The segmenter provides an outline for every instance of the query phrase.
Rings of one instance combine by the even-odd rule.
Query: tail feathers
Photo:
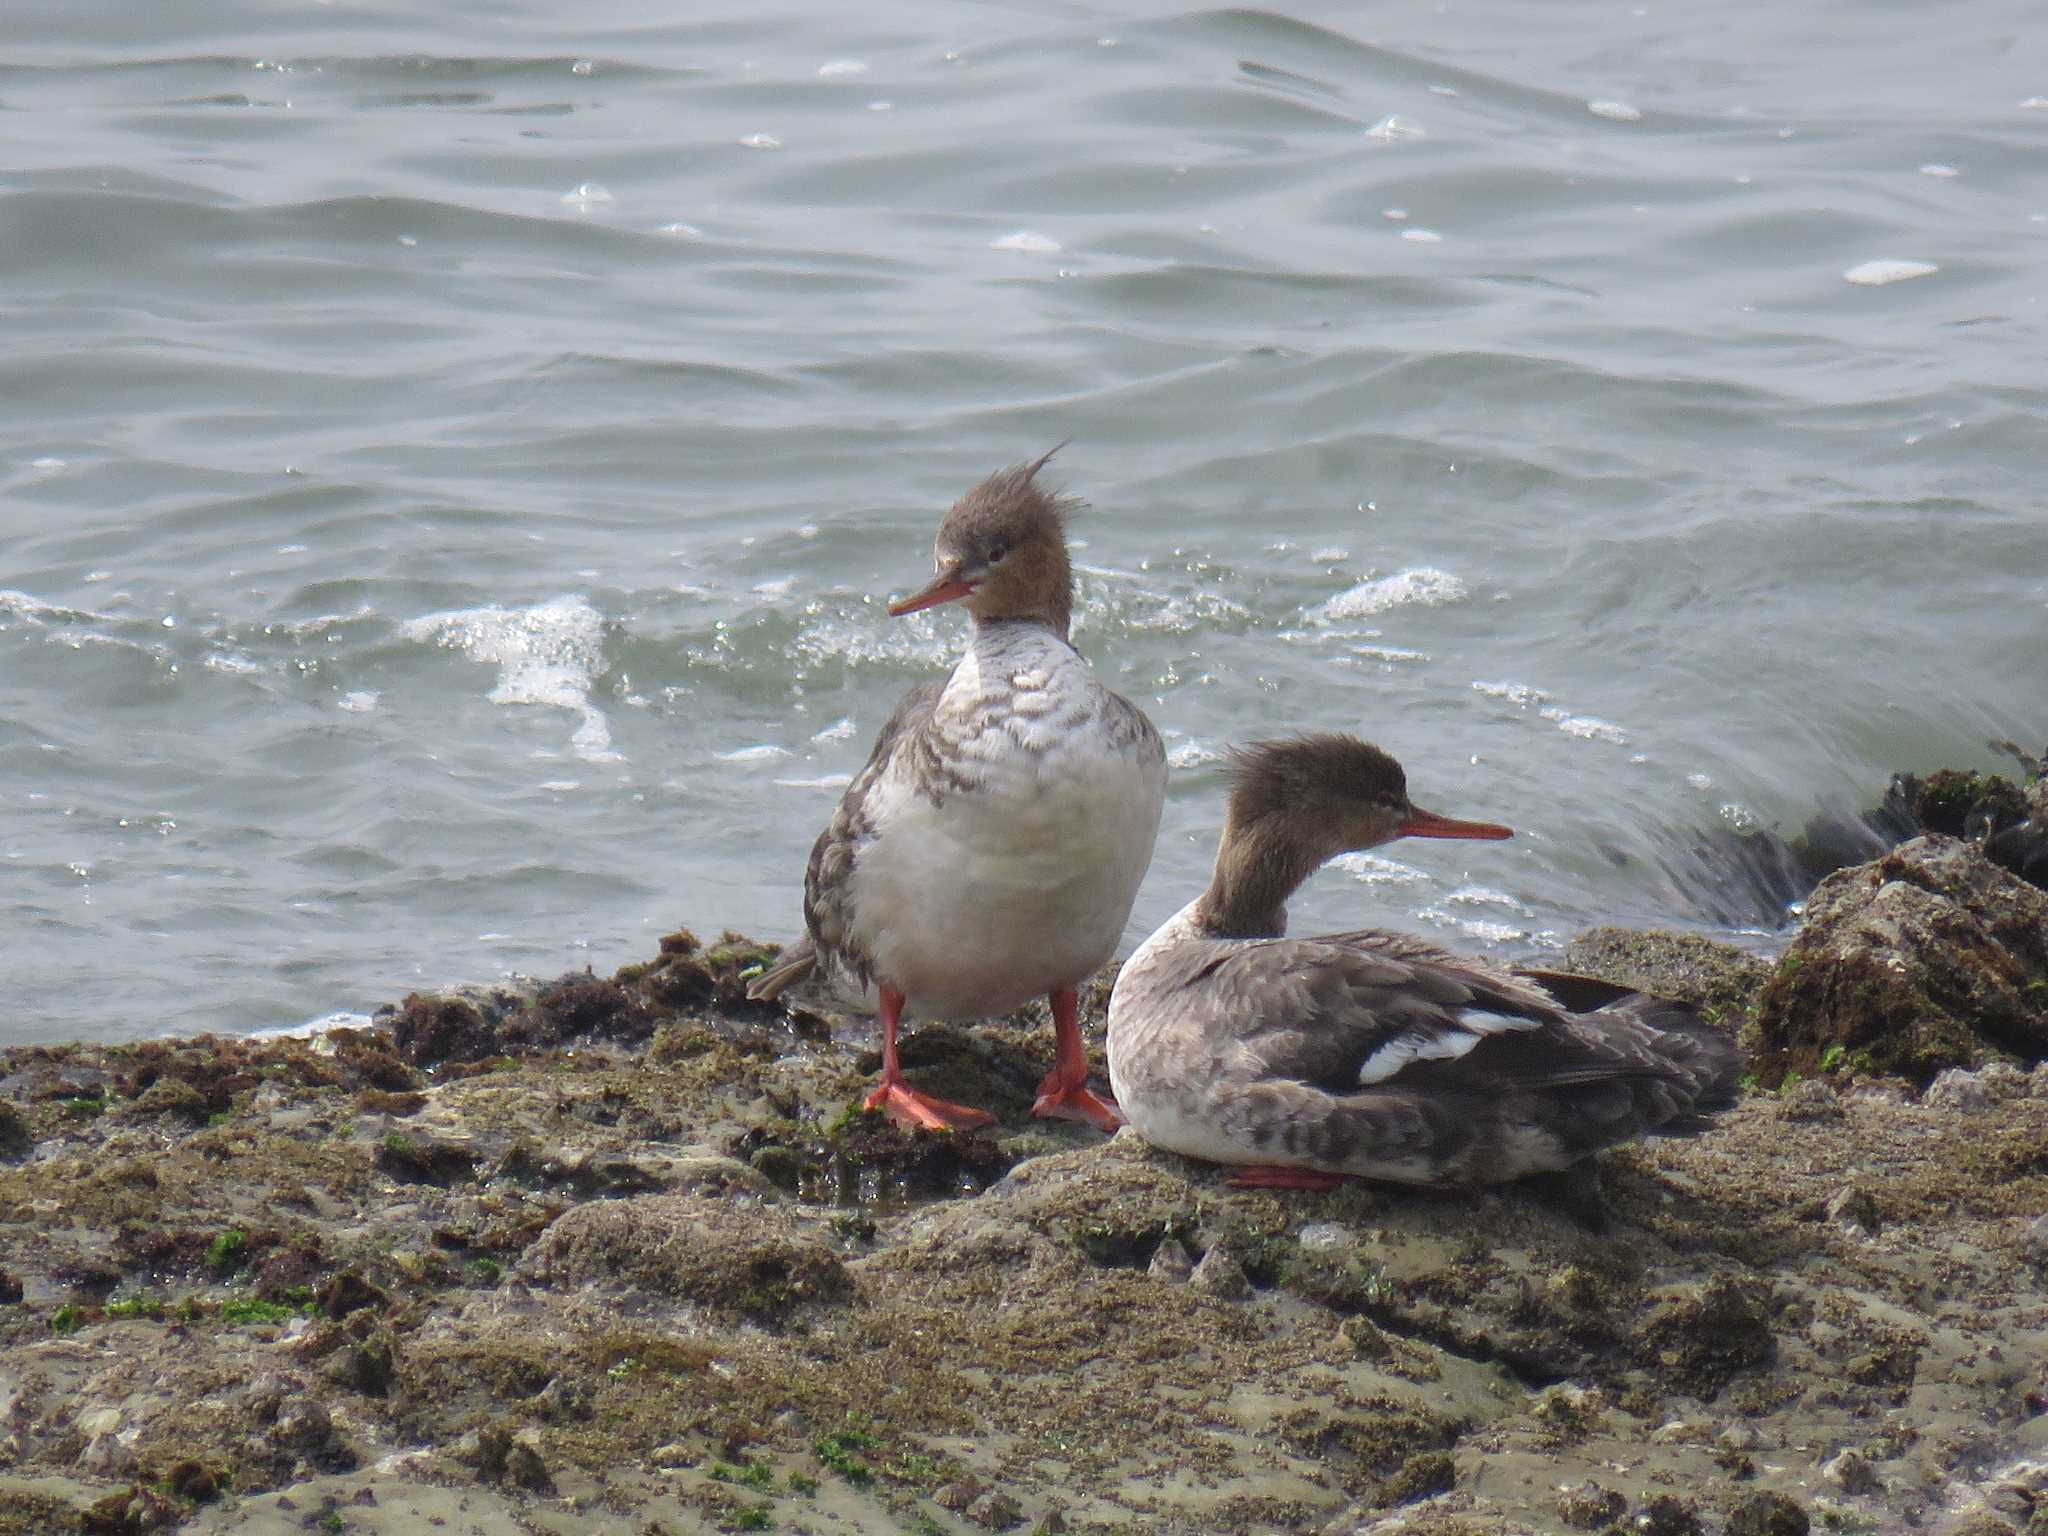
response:
[[[776,963],[749,983],[745,996],[754,1001],[772,1001],[789,987],[810,977],[817,968],[817,955],[810,939],[806,937],[794,941],[782,951]]]
[[[1572,1031],[1613,1058],[1613,1071],[1606,1082],[1564,1095],[1578,1130],[1563,1133],[1590,1148],[1642,1134],[1669,1136],[1690,1134],[1705,1128],[1712,1115],[1735,1104],[1745,1059],[1730,1034],[1703,1020],[1693,1006],[1636,992],[1572,1019]]]

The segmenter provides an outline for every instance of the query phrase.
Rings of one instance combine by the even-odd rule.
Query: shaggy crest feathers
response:
[[[1314,733],[1230,748],[1224,772],[1230,787],[1228,807],[1231,818],[1246,822],[1297,811],[1304,802],[1320,799],[1370,799],[1396,808],[1406,804],[1405,772],[1389,754],[1355,737],[1339,733]]]

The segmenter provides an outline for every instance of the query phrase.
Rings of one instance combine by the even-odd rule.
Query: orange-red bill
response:
[[[890,603],[887,612],[892,616],[902,616],[970,596],[976,588],[976,584],[960,575],[957,566],[938,573],[924,588],[909,596]]]
[[[1514,834],[1510,828],[1497,824],[1458,820],[1411,808],[1410,815],[1397,827],[1397,835],[1449,839],[1498,840],[1511,838]]]

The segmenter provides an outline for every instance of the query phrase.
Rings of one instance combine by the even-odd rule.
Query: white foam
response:
[[[1466,586],[1457,576],[1431,567],[1408,569],[1389,576],[1369,580],[1332,597],[1308,613],[1310,620],[1324,622],[1366,617],[1398,607],[1409,606],[1432,607],[1462,600],[1469,595]]]
[[[1368,885],[1407,885],[1428,881],[1431,877],[1421,870],[1368,852],[1347,852],[1329,860],[1329,867],[1337,869]]]
[[[336,1012],[294,1025],[255,1030],[248,1037],[252,1039],[280,1039],[285,1038],[316,1039],[341,1028],[370,1028],[374,1021],[370,1015],[350,1012]]]
[[[849,715],[813,733],[812,740],[819,743],[839,741],[850,739],[855,733],[856,727],[854,719]]]
[[[1571,714],[1558,707],[1546,707],[1539,711],[1542,718],[1553,721],[1562,732],[1579,739],[1597,740],[1616,745],[1627,745],[1628,738],[1620,727],[1597,717]]]
[[[1845,271],[1842,275],[1845,281],[1855,285],[1880,286],[1934,274],[1940,269],[1936,264],[1913,260],[1877,259],[1862,263]]]
[[[1522,708],[1547,702],[1551,696],[1543,690],[1527,685],[1506,681],[1489,681],[1475,680],[1471,685],[1473,690],[1490,697],[1498,698]]]
[[[743,147],[765,151],[780,150],[784,145],[778,137],[765,133],[755,133],[742,137],[738,142]]]
[[[576,711],[581,717],[571,743],[577,757],[593,762],[618,761],[605,715],[590,702],[590,690],[605,671],[602,615],[580,596],[566,595],[526,608],[511,609],[495,606],[430,614],[405,623],[399,631],[404,638],[460,651],[473,661],[499,667],[498,680],[488,696],[492,703],[555,707]]]
[[[586,208],[593,205],[613,201],[613,196],[602,184],[586,182],[560,197],[562,203]]]
[[[841,772],[821,775],[810,778],[777,778],[771,782],[780,787],[804,790],[841,790],[852,782],[852,774]]]
[[[1522,928],[1489,920],[1463,918],[1440,905],[1422,909],[1418,916],[1424,920],[1453,930],[1484,943],[1493,944],[1504,944],[1527,939],[1530,935]]]
[[[1426,137],[1426,132],[1418,125],[1397,115],[1390,114],[1366,130],[1366,137],[1379,142],[1392,142],[1404,139],[1418,139]]]
[[[1166,759],[1169,767],[1177,771],[1187,771],[1224,760],[1225,754],[1221,749],[1193,738],[1188,738],[1178,742],[1168,749]]]
[[[1403,240],[1415,243],[1441,243],[1444,237],[1439,232],[1425,228],[1415,227],[1402,230],[1399,235]]]
[[[1062,249],[1061,244],[1051,237],[1032,230],[1019,230],[998,238],[991,242],[990,248],[994,250],[1041,254],[1059,253]]]
[[[1390,663],[1401,662],[1427,662],[1432,659],[1428,653],[1408,648],[1374,645],[1353,645],[1350,653],[1359,658]]]
[[[1447,903],[1470,906],[1475,905],[1498,907],[1511,912],[1527,915],[1529,908],[1514,896],[1498,889],[1469,884],[1451,891],[1444,899]]]
[[[1604,99],[1587,101],[1586,106],[1590,114],[1614,121],[1629,122],[1639,121],[1642,116],[1641,110],[1631,104],[1617,100]]]
[[[336,708],[346,712],[365,713],[375,711],[381,694],[376,690],[358,690],[346,693],[337,702]]]
[[[792,755],[788,749],[774,744],[758,744],[717,754],[718,760],[736,764],[747,764],[775,760]]]
[[[1961,173],[1957,167],[1939,163],[1925,163],[1918,168],[1921,175],[1943,179],[1959,177]]]

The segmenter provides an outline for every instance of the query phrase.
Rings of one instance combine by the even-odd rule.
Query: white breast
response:
[[[877,833],[856,858],[852,881],[854,935],[882,977],[906,992],[912,1013],[926,1018],[970,1018],[1005,1012],[1053,989],[1076,985],[1111,957],[1151,857],[1165,786],[1156,739],[1127,740],[1103,721],[1104,698],[1078,654],[1047,633],[982,638],[954,672],[932,726],[944,769],[939,780],[920,782],[916,753],[906,753],[873,787],[871,809]]]

